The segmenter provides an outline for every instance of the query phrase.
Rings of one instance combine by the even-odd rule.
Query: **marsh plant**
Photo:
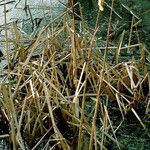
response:
[[[65,150],[78,149],[100,150],[107,149],[122,149],[126,148],[126,141],[120,142],[118,138],[121,131],[127,124],[134,120],[136,124],[143,132],[147,138],[149,134],[146,121],[149,115],[149,75],[146,60],[146,56],[150,56],[150,54],[144,45],[140,41],[136,28],[138,24],[137,20],[133,17],[129,35],[128,35],[124,29],[121,34],[118,43],[112,44],[110,40],[110,30],[112,23],[114,9],[113,8],[114,1],[112,0],[110,15],[107,31],[107,35],[105,39],[100,41],[96,34],[99,29],[98,23],[96,21],[93,32],[89,31],[82,14],[81,4],[77,3],[68,8],[59,17],[52,19],[35,34],[31,36],[23,34],[15,21],[11,24],[5,24],[4,28],[5,32],[5,42],[6,54],[1,58],[7,60],[7,65],[3,68],[0,86],[0,103],[1,107],[0,116],[0,136],[7,149],[33,149],[61,149]],[[78,27],[75,22],[76,14],[80,19],[81,35],[77,31]],[[104,9],[103,1],[99,1],[99,5],[100,9],[97,14],[97,21],[101,12],[102,8]],[[131,42],[133,34],[135,34],[138,42],[134,44]],[[122,58],[123,53],[130,54],[130,57],[124,61]],[[137,59],[132,55],[135,50],[140,54]],[[10,50],[10,44],[13,44],[13,50]],[[80,10],[77,15],[75,7]],[[11,32],[12,37],[9,36],[8,32]],[[128,41],[124,37],[129,36]],[[7,127],[4,130],[3,126]]]

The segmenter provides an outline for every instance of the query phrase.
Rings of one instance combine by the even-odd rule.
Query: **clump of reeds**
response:
[[[115,50],[114,55],[115,64],[107,61],[109,48],[109,38],[106,46],[101,48],[106,50],[103,55],[94,44],[97,42],[96,33],[98,29],[97,25],[93,34],[87,31],[81,14],[82,34],[78,36],[75,25],[73,14],[68,11],[73,8],[68,8],[68,10],[61,16],[52,21],[46,26],[42,27],[40,31],[25,44],[25,39],[18,28],[15,22],[10,27],[13,33],[13,41],[14,47],[13,54],[10,58],[9,43],[9,37],[6,33],[7,63],[9,64],[4,69],[7,73],[7,79],[2,82],[0,86],[1,90],[1,101],[2,113],[9,127],[7,134],[1,136],[1,138],[7,138],[14,150],[19,148],[24,149],[62,149],[66,150],[78,148],[78,150],[83,149],[107,149],[108,140],[115,143],[121,150],[121,146],[117,139],[116,133],[119,129],[126,115],[129,111],[133,112],[141,125],[146,128],[136,110],[141,103],[144,103],[147,109],[144,111],[148,112],[149,104],[148,98],[149,92],[149,77],[145,61],[145,50],[141,43],[133,45],[129,42],[127,47],[122,46],[125,32],[123,30],[118,47],[111,47]],[[131,47],[134,48],[138,47],[141,54],[140,60],[130,60],[123,63],[121,59],[121,51],[126,49],[130,50]],[[116,123],[112,121],[110,109],[114,104],[121,116]],[[59,20],[61,25],[57,26]],[[7,33],[7,27],[5,27]]]

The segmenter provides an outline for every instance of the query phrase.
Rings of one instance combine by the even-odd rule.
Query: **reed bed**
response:
[[[139,40],[137,44],[131,44],[131,36],[133,33],[132,27],[137,25],[134,21],[134,16],[131,27],[129,40],[127,46],[123,46],[125,31],[123,31],[120,37],[119,44],[109,47],[109,38],[106,39],[106,45],[101,47],[97,45],[99,39],[95,36],[99,28],[97,23],[93,33],[89,33],[81,12],[81,25],[82,32],[79,36],[76,28],[74,17],[77,14],[70,13],[71,7],[59,17],[50,21],[48,25],[43,27],[34,35],[27,37],[22,33],[15,22],[9,25],[5,25],[5,32],[6,56],[7,64],[3,69],[3,79],[0,84],[1,124],[7,128],[3,129],[1,126],[1,139],[6,139],[7,149],[34,149],[59,149],[68,150],[75,149],[82,150],[80,149],[98,150],[109,149],[112,143],[116,145],[116,149],[123,149],[123,145],[118,141],[117,134],[125,120],[128,114],[134,114],[131,119],[135,118],[149,137],[149,133],[147,127],[141,114],[141,107],[144,116],[148,115],[150,102],[149,97],[149,85],[150,87],[148,68],[145,60],[147,55],[149,55],[147,50]],[[122,52],[131,52],[137,49],[141,56],[137,59],[133,58],[126,61],[122,61]],[[13,52],[9,49],[10,41],[13,46]],[[9,38],[8,30],[14,36]],[[114,57],[109,56],[110,51]],[[74,7],[79,6],[78,2]],[[108,28],[109,31],[111,21]]]

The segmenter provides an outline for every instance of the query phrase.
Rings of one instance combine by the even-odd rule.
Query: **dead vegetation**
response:
[[[108,149],[109,141],[116,144],[118,149],[122,149],[122,145],[118,142],[117,133],[125,119],[127,113],[133,113],[138,122],[142,126],[144,130],[148,130],[139,114],[141,105],[145,115],[149,115],[149,106],[150,102],[149,97],[149,75],[147,66],[145,59],[148,52],[140,41],[134,45],[130,44],[131,36],[129,39],[128,46],[123,45],[125,30],[121,36],[118,46],[109,47],[109,31],[106,40],[106,46],[102,47],[104,50],[104,55],[96,45],[98,39],[95,35],[99,27],[95,27],[94,33],[90,33],[87,29],[81,13],[82,33],[80,37],[76,31],[74,17],[70,13],[71,7],[64,14],[50,22],[47,26],[42,27],[40,31],[32,37],[28,37],[24,36],[15,23],[9,25],[5,25],[6,47],[6,52],[7,65],[3,70],[3,80],[1,81],[0,88],[1,95],[0,99],[1,111],[0,123],[4,125],[0,128],[1,133],[0,138],[7,139],[8,145],[14,149],[53,149],[62,149],[66,150],[73,149],[96,149]],[[121,51],[130,52],[131,48],[139,51],[140,57],[138,60],[133,58],[128,61],[123,62],[121,58]],[[9,50],[10,38],[7,33],[9,29],[13,36],[12,42],[14,46],[13,53]],[[116,122],[112,121],[112,108],[116,108],[119,118]],[[115,63],[109,62],[109,51],[113,51],[113,57]],[[134,22],[131,27],[130,36],[132,35],[132,28],[136,26],[138,22]],[[2,127],[6,126],[5,130]],[[108,28],[109,30],[111,23]]]

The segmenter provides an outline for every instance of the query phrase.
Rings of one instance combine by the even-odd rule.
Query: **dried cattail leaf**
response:
[[[100,10],[103,11],[104,9],[104,0],[98,0],[98,5]]]

